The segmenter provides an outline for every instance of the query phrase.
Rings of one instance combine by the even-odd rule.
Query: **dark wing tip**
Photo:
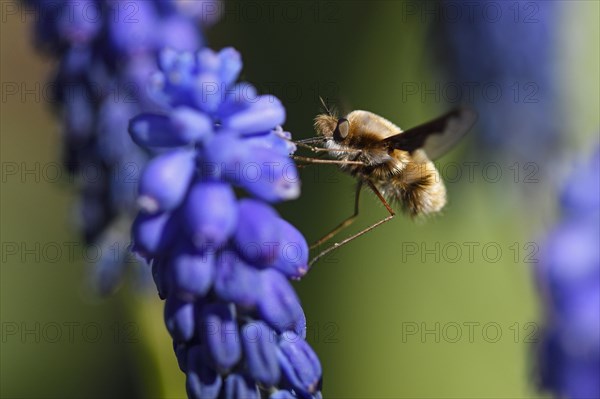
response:
[[[452,148],[467,134],[477,121],[478,115],[477,111],[472,107],[465,105],[461,105],[440,118],[442,120],[441,127],[437,132],[431,134],[424,143],[423,149],[430,160],[434,160],[444,155]]]
[[[457,143],[471,128],[477,120],[478,116],[477,112],[471,107],[462,105],[433,120],[405,131],[397,135],[389,137],[385,140],[391,148],[399,149],[407,151],[411,153],[418,149],[423,149],[430,160],[434,160],[443,155]]]
[[[465,128],[468,132],[477,121],[479,117],[478,113],[475,108],[467,105],[462,105],[456,108],[457,116],[464,122],[460,122]]]

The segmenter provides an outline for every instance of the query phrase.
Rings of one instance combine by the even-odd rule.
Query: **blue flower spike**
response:
[[[65,164],[74,175],[92,167],[103,177],[94,181],[80,179],[81,200],[77,208],[86,242],[108,248],[111,237],[118,237],[124,249],[123,226],[129,226],[133,213],[138,212],[131,227],[132,251],[148,262],[159,296],[165,300],[164,321],[171,336],[180,369],[186,374],[186,388],[189,398],[210,398],[265,397],[274,392],[289,392],[293,397],[302,393],[291,388],[282,391],[283,373],[277,354],[283,332],[294,332],[304,337],[306,321],[300,303],[287,278],[300,278],[305,272],[305,241],[301,234],[274,211],[270,204],[297,198],[300,192],[299,174],[289,156],[295,151],[290,134],[281,129],[286,117],[285,107],[274,95],[262,95],[249,83],[237,81],[243,66],[241,54],[231,47],[216,52],[204,47],[198,24],[211,25],[220,15],[217,0],[180,1],[132,0],[127,4],[137,11],[133,21],[123,14],[120,0],[48,1],[23,0],[40,14],[35,23],[35,40],[40,49],[58,58],[53,94],[64,132]],[[113,291],[125,266],[120,256],[115,262],[103,258],[95,272],[104,292]],[[264,333],[254,341],[251,332],[258,330]],[[280,251],[284,247],[297,247],[296,252]],[[111,257],[112,251],[102,251]]]
[[[600,214],[600,148],[597,148],[591,160],[577,168],[577,173],[570,178],[561,196],[562,219],[548,236],[542,248],[537,273],[548,315],[539,351],[539,362],[542,386],[560,397],[580,399],[600,397],[600,315],[599,307],[600,299]]]
[[[134,189],[150,152],[181,146],[211,135],[212,122],[209,117],[181,109],[166,115],[173,108],[162,109],[146,88],[148,81],[156,70],[156,59],[163,48],[171,48],[174,55],[183,50],[192,54],[204,45],[199,22],[207,26],[219,16],[217,0],[187,1],[143,0],[22,0],[35,13],[34,32],[37,47],[57,60],[54,80],[50,82],[52,102],[61,122],[65,165],[76,177],[75,181],[80,194],[79,204],[76,209],[80,229],[87,244],[103,247],[127,247],[127,238],[120,238],[106,245],[105,237],[122,237],[139,204],[145,212],[158,213],[174,208],[186,185],[185,178],[167,180],[179,189],[162,193],[151,185],[161,184],[173,171],[157,176],[153,171],[144,176],[143,195],[136,203]],[[105,250],[93,265],[93,285],[103,294],[109,294],[117,288],[128,264],[126,256],[115,256],[112,250]],[[131,137],[126,133],[129,119],[139,114],[130,125]],[[235,71],[234,62],[229,61],[228,77]],[[92,181],[84,175],[93,170],[96,177]]]
[[[150,84],[152,95],[167,111],[162,113],[144,113],[132,119],[129,128],[133,140],[154,155],[141,174],[138,199],[140,213],[132,231],[133,249],[152,262],[153,275],[161,298],[166,298],[165,319],[180,367],[187,374],[186,386],[189,397],[259,398],[274,392],[296,396],[319,396],[321,373],[319,361],[306,341],[306,319],[298,297],[288,279],[300,279],[307,272],[308,246],[302,234],[275,211],[270,204],[296,198],[300,191],[298,172],[289,155],[296,149],[280,126],[285,120],[285,109],[279,100],[269,95],[260,95],[248,83],[235,83],[243,65],[239,53],[230,47],[217,52],[205,48],[196,53],[165,50],[159,58],[160,72],[153,75]],[[286,344],[286,335],[299,342]]]

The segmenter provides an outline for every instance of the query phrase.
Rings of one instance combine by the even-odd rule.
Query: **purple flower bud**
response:
[[[279,100],[275,97],[271,95],[262,95],[256,100],[250,103],[245,110],[234,114],[223,120],[223,127],[229,129],[237,131],[243,134],[256,133],[268,131],[281,124],[285,121],[285,109]]]
[[[300,182],[294,162],[287,156],[282,156],[270,149],[262,148],[257,148],[252,150],[253,156],[253,161],[248,160],[243,168],[244,173],[243,175],[244,179],[238,183],[250,193],[255,196],[266,201],[273,202],[296,199],[300,194]]]
[[[215,277],[215,264],[214,253],[211,251],[200,252],[190,245],[181,245],[174,253],[169,266],[169,271],[171,275],[171,288],[176,295],[181,299],[190,301],[205,295],[211,287]]]
[[[592,159],[587,161],[586,165],[579,165],[577,174],[567,181],[567,185],[564,190],[561,196],[561,203],[564,211],[586,215],[588,216],[593,213],[598,214],[600,207],[600,150],[597,149]]]
[[[304,237],[295,227],[285,220],[279,218],[276,222],[279,228],[280,233],[279,240],[279,246],[274,264],[275,268],[290,278],[298,279],[308,272],[308,260],[309,250],[308,245]]]
[[[202,168],[206,170],[212,170],[212,174],[218,176],[244,188],[253,195],[264,200],[273,202],[297,198],[300,193],[300,183],[295,165],[287,155],[282,155],[274,150],[263,147],[254,147],[246,145],[245,140],[234,133],[222,133],[212,139],[205,147]]]
[[[139,184],[139,195],[138,202],[141,208],[148,213],[152,213],[170,211],[179,206],[184,199],[195,170],[195,154],[193,151],[181,150],[174,150],[158,156],[153,159],[148,163],[141,176]]]
[[[228,370],[234,366],[241,358],[241,349],[239,333],[236,317],[231,306],[224,303],[213,303],[205,306],[201,312],[201,324],[200,326],[202,342],[205,342],[207,351],[211,358],[220,370]]]
[[[149,113],[142,113],[131,119],[129,125],[129,132],[134,142],[142,147],[150,150],[160,148],[167,148],[181,146],[188,143],[176,134],[174,127],[169,116],[165,115]]]
[[[211,114],[215,113],[219,107],[222,101],[223,91],[224,88],[220,79],[216,72],[204,72],[198,75],[194,83],[194,105],[204,112]]]
[[[260,399],[261,397],[256,384],[251,379],[244,375],[236,374],[230,374],[225,381],[221,397],[224,399],[235,399],[239,398],[250,399]]]
[[[260,275],[256,269],[244,263],[238,255],[232,251],[227,250],[222,252],[216,261],[216,267],[217,271],[214,286],[215,292],[222,300],[229,301],[244,307],[253,307],[262,295],[260,286],[261,282]]]
[[[123,79],[129,82],[128,84],[132,87],[141,88],[137,91],[140,97],[139,102],[143,109],[152,109],[155,105],[149,95],[148,87],[151,77],[157,72],[156,57],[154,54],[148,54],[144,55],[139,55],[128,60],[123,66]],[[134,116],[137,114],[133,114],[130,116]]]
[[[259,298],[258,305],[258,309],[261,316],[266,321],[277,331],[281,333],[288,330],[295,331],[298,335],[305,336],[306,332],[306,320],[298,298],[295,292],[287,279],[278,271],[272,269],[268,269],[260,272],[262,292]]]
[[[72,84],[72,79],[75,77],[85,76],[85,74],[88,70],[93,62],[93,56],[91,48],[86,46],[70,47],[65,53],[63,57],[60,61],[60,74],[55,82],[61,84]],[[63,96],[67,93],[69,93],[69,88],[56,87],[58,93],[54,93],[54,95],[61,93]],[[62,99],[65,97],[60,96],[58,96]]]
[[[212,134],[212,121],[205,115],[185,106],[181,106],[173,110],[170,116],[158,114],[141,114],[133,118],[129,124],[129,131],[133,140],[139,145],[147,149],[152,150],[163,148],[177,147],[204,140]]]
[[[186,343],[173,341],[173,347],[177,360],[179,367],[182,372],[187,373],[188,367],[188,358],[189,348]]]
[[[216,182],[196,182],[191,188],[184,206],[184,210],[185,224],[188,231],[194,244],[197,248],[218,247],[225,243],[233,232],[237,222],[237,207],[235,195],[231,187],[227,184]]]
[[[275,392],[270,396],[269,395],[269,399],[297,399],[297,396],[294,395],[293,392],[286,390],[279,390]]]
[[[288,156],[296,151],[296,145],[292,142],[285,139],[291,139],[291,133],[282,130],[281,126],[277,126],[272,130],[268,132],[260,134],[248,136],[245,137],[245,143],[254,148],[266,148],[271,149],[283,156]]]
[[[159,52],[158,63],[160,69],[164,72],[166,72],[178,69],[185,69],[190,74],[195,67],[195,61],[192,51],[187,51],[179,52],[172,48],[165,48]]]
[[[600,303],[600,273],[596,273],[595,281],[591,281],[584,287],[579,286],[579,292],[574,292],[572,296],[564,306],[563,312],[555,315],[557,327],[560,333],[561,343],[565,348],[569,348],[572,355],[580,356],[581,358],[594,357],[600,361],[600,313],[598,307]]]
[[[567,220],[561,223],[551,234],[542,250],[539,274],[550,290],[552,305],[562,311],[567,304],[568,300],[588,282],[595,280],[600,262],[600,250],[597,244],[600,231],[597,220],[593,218],[585,220],[578,219],[574,220]]]
[[[81,0],[76,2],[69,2],[68,9],[60,12],[58,22],[57,20],[59,34],[70,42],[73,46],[81,46],[89,44],[98,34],[102,27],[102,19],[94,16],[101,15],[102,11],[100,6],[95,0]],[[43,18],[49,18],[45,14]]]
[[[113,164],[112,168],[115,173],[111,173],[108,190],[110,191],[110,200],[115,209],[124,213],[130,213],[132,209],[136,209],[137,205],[138,183],[143,171],[143,167],[147,160],[145,155],[137,148],[132,151],[120,161]]]
[[[160,25],[159,30],[160,33],[157,38],[156,48],[171,48],[180,51],[192,51],[200,47],[200,41],[201,41],[196,28],[192,22],[186,17],[179,15],[175,15],[171,17],[163,19]]]
[[[299,397],[306,399],[322,399],[323,397],[321,392],[319,391],[313,394],[307,394],[300,392],[298,393],[302,396],[297,396],[294,391],[286,390],[279,390],[272,394],[268,399],[295,399]]]
[[[110,41],[118,52],[128,55],[133,55],[149,51],[153,49],[156,36],[156,27],[158,23],[158,16],[151,2],[140,0],[131,0],[128,4],[135,9],[135,18],[122,11],[120,3],[116,3],[112,12],[113,18],[108,18]]]
[[[186,391],[190,399],[217,399],[222,386],[222,378],[217,372],[210,367],[207,354],[205,349],[199,345],[194,345],[188,349],[187,358],[187,368]]]
[[[563,372],[563,389],[559,397],[572,398],[580,398],[584,399],[591,398],[600,398],[600,379],[598,376],[600,373],[600,361],[597,357],[593,359],[584,359],[577,361],[568,358],[565,362],[565,368]]]
[[[201,167],[206,170],[214,169],[213,175],[218,178],[225,179],[236,182],[242,180],[240,166],[247,159],[251,156],[250,151],[243,143],[237,132],[221,131],[216,135],[204,146],[201,157]]]
[[[277,356],[277,352],[276,333],[267,325],[259,320],[245,325],[242,329],[242,342],[248,370],[251,377],[262,384],[268,386],[272,386],[277,384],[280,378],[280,371]]]
[[[222,82],[227,86],[229,86],[234,83],[237,79],[242,68],[242,62],[240,53],[230,46],[221,50],[218,55],[221,63],[221,67],[220,76]]]
[[[288,332],[283,335],[279,345],[278,357],[283,374],[294,389],[306,394],[312,394],[319,391],[322,372],[321,365],[315,353],[305,340],[292,332]]]
[[[87,181],[82,190],[82,195],[78,202],[75,210],[79,215],[81,225],[81,229],[85,232],[86,241],[95,241],[99,236],[99,232],[106,227],[106,222],[109,217],[110,210],[99,193],[106,188],[101,182],[95,181]]]
[[[95,122],[95,114],[91,103],[88,99],[89,94],[83,85],[77,85],[73,91],[68,95],[64,109],[64,122],[65,128],[68,138],[77,142],[82,142],[90,137],[94,131],[93,127]]]
[[[545,330],[544,337],[540,346],[540,355],[539,364],[541,376],[541,382],[544,388],[552,390],[558,397],[573,398],[595,398],[600,397],[600,380],[598,376],[600,369],[600,364],[597,354],[589,354],[583,356],[577,351],[573,352],[565,349],[560,341],[560,336],[553,328]]]
[[[222,9],[222,4],[220,4],[220,0],[195,0],[191,1],[180,1],[173,3],[177,10],[183,14],[191,17],[202,25],[202,27],[207,27],[212,25],[217,22],[221,15]]]
[[[238,112],[245,110],[248,106],[248,102],[257,101],[259,97],[257,90],[254,86],[246,82],[241,82],[228,89],[225,95],[224,101],[220,106],[215,116],[222,120],[227,118]]]
[[[219,72],[221,65],[221,60],[216,52],[209,48],[203,48],[196,53],[196,57],[198,68],[198,73],[205,73],[209,72],[212,73]]]
[[[132,230],[133,250],[141,256],[148,258],[156,255],[168,248],[173,239],[178,226],[178,222],[177,217],[168,212],[152,215],[144,213],[139,213],[133,223]]]
[[[160,298],[164,300],[168,295],[168,289],[167,291],[168,283],[166,269],[166,262],[162,259],[154,259],[151,264],[152,272],[152,276],[154,281],[157,288],[158,294]]]
[[[190,341],[194,335],[195,329],[194,308],[194,304],[190,302],[185,302],[175,297],[171,296],[166,299],[164,311],[164,317],[167,328],[174,341]]]
[[[279,222],[279,218],[276,212],[268,205],[256,200],[248,199],[244,199],[239,202],[238,207],[238,225],[234,237],[238,250],[248,262],[257,267],[266,267],[271,265],[278,256],[280,235]]]
[[[114,99],[106,99],[102,104],[99,110],[98,135],[98,147],[108,163],[116,163],[122,160],[127,162],[135,160],[136,157],[131,155],[139,150],[130,137],[123,132],[127,130],[129,120],[137,111],[137,107],[133,104],[112,100]],[[121,180],[124,176],[118,176]],[[141,164],[135,167],[143,165]]]
[[[184,142],[188,143],[205,141],[213,132],[213,123],[209,117],[189,107],[178,107],[172,111],[172,121],[176,135]]]
[[[152,77],[149,89],[151,96],[160,104],[166,107],[188,106],[193,104],[194,95],[193,90],[197,72],[197,67],[196,60],[193,53],[189,52],[184,52],[180,53],[170,49],[162,50],[159,56],[159,65],[162,72],[154,74]]]

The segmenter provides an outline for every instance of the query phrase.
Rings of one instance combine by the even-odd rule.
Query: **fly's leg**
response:
[[[346,227],[350,226],[357,217],[359,213],[359,203],[360,193],[362,186],[362,181],[359,181],[356,190],[355,196],[354,213],[343,221],[331,231],[320,239],[311,245],[310,249],[314,249],[330,239]]]
[[[331,252],[335,250],[361,236],[392,219],[395,215],[395,213],[383,196],[371,181],[367,181],[367,184],[376,195],[385,207],[389,214],[388,216],[382,219],[368,227],[357,233],[345,239],[340,242],[334,244],[328,248],[322,251],[311,260],[308,265],[310,267],[320,259]]]

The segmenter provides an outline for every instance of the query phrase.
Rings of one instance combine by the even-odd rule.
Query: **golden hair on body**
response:
[[[295,143],[316,152],[327,152],[337,159],[331,160],[293,156],[296,160],[312,163],[335,164],[358,180],[355,199],[354,213],[310,247],[315,248],[330,239],[353,222],[359,213],[359,200],[361,189],[365,184],[373,191],[385,207],[389,215],[368,227],[322,251],[309,262],[309,266],[327,254],[392,219],[396,214],[388,202],[399,203],[402,209],[411,216],[429,215],[440,211],[446,205],[446,190],[440,175],[432,161],[445,153],[459,141],[475,122],[477,117],[475,112],[468,108],[461,107],[451,111],[429,122],[404,131],[387,119],[368,111],[354,110],[341,119],[328,109],[322,102],[327,112],[316,116],[314,125],[319,136]],[[321,142],[324,147],[314,147],[307,143]]]
[[[362,181],[371,181],[390,202],[399,202],[403,209],[412,216],[431,214],[440,211],[446,203],[446,192],[445,187],[435,166],[422,149],[415,150],[412,154],[407,151],[391,147],[386,139],[402,133],[400,128],[386,119],[369,111],[355,110],[340,119],[331,114],[319,114],[315,120],[315,130],[325,138],[325,147],[332,150],[340,149],[340,152],[332,152],[333,156],[343,161],[359,161],[366,165],[341,165],[342,169]]]

